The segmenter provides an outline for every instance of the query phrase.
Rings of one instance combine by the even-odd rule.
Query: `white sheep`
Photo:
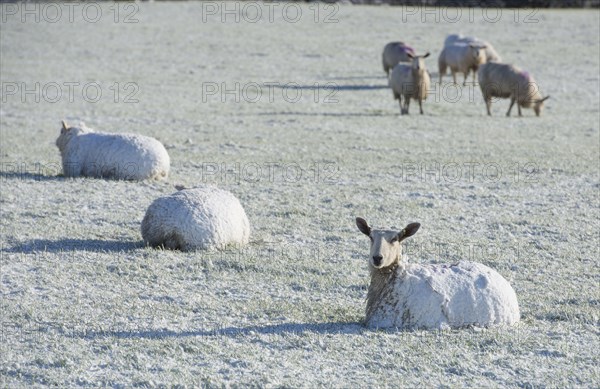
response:
[[[454,83],[456,84],[456,73],[460,72],[464,74],[464,80],[463,85],[465,85],[470,71],[473,70],[473,82],[475,82],[475,75],[479,66],[486,62],[486,57],[485,50],[486,46],[475,43],[464,44],[462,43],[457,43],[455,44],[444,47],[438,59],[439,79],[440,85],[442,82],[442,78],[446,73],[447,68],[450,68]]]
[[[81,176],[130,180],[157,179],[165,179],[168,175],[170,167],[170,158],[164,146],[157,140],[153,138],[136,134],[118,134],[98,132],[86,127],[83,123],[78,127],[69,127],[66,122],[62,121],[61,133],[56,142],[62,157],[63,174],[68,177],[77,177]]]
[[[475,43],[482,46],[485,46],[486,60],[488,62],[501,62],[501,58],[496,51],[492,45],[488,42],[475,37],[464,36],[460,34],[450,34],[445,38],[444,46],[449,46],[457,43],[466,44]]]
[[[142,237],[148,246],[185,251],[201,249],[222,249],[229,244],[240,245],[248,244],[250,232],[249,222],[245,212],[238,199],[230,192],[208,185],[204,185],[189,189],[182,189],[170,195],[157,198],[152,203],[147,210],[141,225]]]
[[[512,325],[518,322],[520,318],[519,308],[515,292],[509,283],[502,276],[492,269],[482,264],[464,261],[449,265],[428,265],[408,264],[402,261],[402,250],[401,241],[415,234],[420,227],[420,223],[411,223],[401,231],[372,229],[363,218],[357,218],[356,223],[360,231],[371,238],[371,244],[369,264],[371,280],[368,290],[365,325],[370,328],[437,329],[459,328],[469,326],[484,327],[496,325]]]
[[[425,65],[424,58],[428,57],[430,53],[420,56],[414,55],[409,53],[408,55],[412,60],[411,65],[399,63],[393,68],[389,83],[393,93],[394,99],[398,99],[400,107],[401,114],[409,114],[409,106],[411,97],[419,102],[420,114],[423,114],[422,102],[426,99],[430,88],[430,77]],[[404,99],[404,108],[402,104],[402,96]]]
[[[536,116],[540,116],[544,103],[550,96],[542,97],[536,82],[530,74],[513,65],[497,63],[488,63],[481,66],[478,73],[479,82],[483,97],[486,104],[487,112],[491,117],[491,101],[493,97],[510,98],[511,102],[508,110],[505,116],[510,116],[511,109],[516,101],[517,103],[519,116],[522,116],[521,107],[526,108],[533,107]]]
[[[411,62],[412,58],[407,54],[411,54],[414,56],[415,53],[413,48],[403,42],[398,41],[388,43],[384,48],[382,55],[382,60],[383,68],[389,78],[389,71],[396,65],[400,62]]]

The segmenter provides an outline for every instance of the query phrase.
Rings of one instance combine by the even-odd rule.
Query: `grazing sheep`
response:
[[[68,177],[77,177],[82,176],[128,180],[159,179],[164,179],[168,176],[170,165],[170,158],[164,146],[157,140],[153,138],[136,134],[116,134],[100,132],[95,132],[82,123],[80,127],[69,127],[66,122],[62,121],[61,133],[56,142],[62,157],[63,174]]]
[[[494,270],[482,264],[464,261],[455,264],[433,265],[408,264],[402,261],[402,250],[401,241],[415,234],[420,227],[420,223],[411,223],[401,231],[372,229],[363,218],[357,218],[356,223],[359,230],[371,239],[369,265],[371,280],[367,295],[366,326],[372,328],[444,329],[474,326],[511,325],[517,323],[520,317],[516,294],[508,282]]]
[[[458,43],[456,44],[444,47],[438,59],[439,73],[439,82],[442,83],[442,77],[446,74],[446,70],[449,66],[453,79],[455,85],[456,83],[456,73],[460,72],[464,74],[464,80],[463,85],[466,85],[466,81],[469,73],[472,69],[473,73],[473,82],[475,82],[475,75],[479,66],[486,62],[485,46],[474,43],[464,44]]]
[[[478,77],[481,91],[486,105],[488,115],[491,115],[491,101],[493,97],[506,98],[510,98],[511,100],[506,116],[510,116],[510,112],[516,100],[517,103],[519,116],[522,116],[521,107],[528,108],[533,107],[536,116],[540,116],[544,103],[550,96],[542,97],[539,91],[539,87],[531,75],[515,66],[509,64],[493,63],[488,63],[481,66],[478,73]]]
[[[399,102],[401,115],[409,113],[409,106],[411,97],[419,102],[420,114],[423,114],[422,102],[426,99],[430,88],[430,77],[425,65],[424,58],[429,57],[429,52],[422,56],[416,56],[409,53],[408,55],[412,60],[412,64],[398,64],[393,68],[389,83],[394,95],[394,99],[398,99]],[[402,104],[402,97],[404,97],[404,108]]]
[[[384,48],[382,57],[383,68],[389,78],[389,71],[396,65],[400,62],[411,62],[412,58],[407,55],[412,53],[413,57],[415,53],[413,48],[403,42],[397,41],[399,42],[391,42],[387,44]]]
[[[141,225],[142,237],[148,246],[185,251],[200,249],[221,249],[230,244],[248,244],[250,232],[249,222],[245,212],[238,199],[230,192],[207,185],[188,189],[182,189],[170,195],[161,197],[152,202],[147,210]]]
[[[486,60],[488,62],[501,62],[501,58],[490,43],[486,41],[473,37],[464,36],[460,34],[452,34],[448,35],[444,43],[444,47],[456,44],[466,44],[475,43],[482,46],[485,46]]]

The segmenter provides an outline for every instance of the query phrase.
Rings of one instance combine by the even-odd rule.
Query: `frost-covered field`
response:
[[[2,95],[1,124],[1,310],[0,373],[2,386],[212,386],[230,385],[280,387],[456,386],[593,387],[599,386],[599,287],[599,13],[595,11],[466,11],[378,7],[326,6],[247,3],[121,3],[83,9],[82,3],[54,3],[56,9],[33,4],[3,4],[0,37]],[[434,332],[368,331],[361,324],[366,297],[368,240],[355,228],[354,217],[362,216],[377,226],[400,227],[417,220],[423,227],[406,245],[407,260],[424,263],[470,259],[492,266],[511,282],[519,298],[523,320],[517,328]],[[493,117],[487,117],[478,88],[454,89],[447,78],[426,101],[422,117],[413,101],[410,116],[401,117],[382,71],[380,55],[385,42],[405,39],[420,52],[432,51],[426,63],[437,81],[437,57],[446,34],[459,31],[491,40],[503,58],[530,71],[550,98],[540,119],[527,109],[522,117],[505,118],[508,100],[495,102]],[[139,227],[145,211],[154,198],[174,191],[173,184],[213,183],[238,195],[252,224],[251,245],[217,253],[165,252],[144,247]],[[128,182],[62,178],[56,145],[61,119],[106,131],[143,133],[165,142],[173,162],[169,182]],[[235,7],[245,12],[236,22]],[[263,19],[253,24],[259,10]]]

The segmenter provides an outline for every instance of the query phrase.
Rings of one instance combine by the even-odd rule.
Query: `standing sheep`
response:
[[[412,54],[407,55],[413,60],[411,65],[399,63],[393,68],[389,83],[393,93],[394,99],[398,99],[399,102],[401,115],[409,113],[409,106],[411,97],[419,102],[420,114],[423,114],[422,102],[426,99],[430,88],[430,77],[425,65],[424,58],[429,57],[429,52],[422,56],[416,56]],[[402,104],[402,97],[404,97],[404,108]]]
[[[136,134],[116,134],[100,132],[95,132],[82,123],[80,127],[69,127],[66,122],[62,121],[61,133],[56,142],[62,158],[63,174],[68,177],[77,177],[82,176],[128,180],[164,179],[168,176],[170,165],[170,158],[164,146],[157,140],[153,138]]]
[[[491,101],[493,97],[506,98],[510,98],[511,102],[508,110],[505,116],[510,116],[511,109],[516,101],[517,103],[519,116],[522,116],[521,107],[528,108],[533,107],[536,116],[540,116],[544,103],[550,96],[542,97],[539,91],[539,87],[531,75],[517,67],[509,64],[493,63],[488,63],[481,66],[478,75],[479,82],[483,97],[486,104],[487,114],[491,117]]]
[[[456,44],[467,44],[474,43],[485,47],[486,59],[487,62],[501,62],[501,58],[490,43],[486,41],[473,37],[464,36],[460,34],[451,34],[446,37],[444,44],[444,47]]]
[[[388,43],[384,48],[383,52],[382,57],[383,68],[389,78],[389,71],[396,65],[400,62],[411,62],[412,58],[408,54],[414,55],[415,53],[413,48],[403,42],[398,41]]]
[[[170,195],[161,197],[152,202],[147,210],[141,225],[142,237],[149,246],[169,249],[186,251],[200,249],[221,249],[230,244],[248,244],[250,232],[249,222],[245,212],[238,199],[230,192],[207,185],[189,189],[182,189]]]
[[[466,81],[469,73],[472,69],[473,73],[473,82],[475,82],[475,75],[479,66],[486,62],[485,46],[480,45],[476,43],[472,43],[466,44],[458,43],[456,44],[444,47],[438,59],[439,73],[439,82],[442,83],[442,77],[446,74],[446,70],[449,66],[453,79],[455,85],[456,83],[456,73],[460,72],[464,74],[464,80],[463,85],[466,85]]]
[[[365,324],[370,328],[444,329],[471,326],[513,325],[520,320],[519,308],[515,292],[511,286],[502,276],[492,269],[482,264],[464,261],[449,265],[429,265],[407,264],[402,261],[402,240],[414,235],[420,227],[420,223],[411,223],[401,231],[372,229],[363,218],[357,218],[356,223],[359,230],[370,238],[371,242],[369,265],[371,280],[368,291]]]

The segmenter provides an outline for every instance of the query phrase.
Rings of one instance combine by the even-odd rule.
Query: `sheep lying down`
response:
[[[189,251],[207,249],[223,249],[228,245],[242,246],[248,243],[250,234],[250,225],[246,214],[238,199],[231,192],[209,185],[201,185],[194,188],[182,189],[172,194],[156,198],[148,208],[141,225],[142,238],[150,246],[176,250]]]
[[[402,241],[415,234],[420,227],[420,223],[411,223],[400,231],[379,229],[372,229],[363,218],[357,218],[356,223],[359,230],[370,238],[371,244],[369,263],[371,280],[368,291],[365,325],[370,328],[444,329],[471,326],[482,327],[500,325],[512,325],[519,321],[520,315],[516,294],[507,280],[494,270],[482,264],[465,261],[454,264],[441,265],[433,264],[428,265],[408,264],[402,260]]]
[[[511,325],[519,321],[519,309],[515,292],[507,281],[494,270],[482,264],[465,261],[449,265],[430,265],[408,264],[397,269],[390,277],[390,290],[373,308],[366,325],[372,328],[386,328],[390,327],[438,329],[455,328],[470,326],[485,326],[505,324]]]
[[[80,177],[80,176],[126,180],[163,179],[167,178],[170,167],[170,158],[164,146],[157,139],[137,134],[96,132],[82,124],[78,127],[70,127],[63,120],[61,133],[56,142],[61,155],[64,175],[68,177]]]

